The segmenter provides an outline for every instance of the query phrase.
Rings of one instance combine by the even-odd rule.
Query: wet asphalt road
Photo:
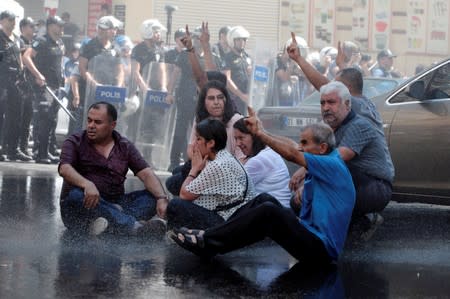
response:
[[[298,263],[275,244],[268,241],[205,262],[165,240],[153,242],[128,238],[100,239],[87,239],[72,235],[66,231],[60,219],[58,202],[62,179],[56,174],[56,166],[1,162],[0,167],[0,298],[254,298],[450,298],[450,207],[415,204],[403,204],[391,203],[383,214],[385,221],[369,242],[358,244],[349,241],[338,266],[327,269],[309,269]],[[140,183],[131,176],[126,188],[131,191],[142,187]],[[163,179],[168,173],[159,173]]]

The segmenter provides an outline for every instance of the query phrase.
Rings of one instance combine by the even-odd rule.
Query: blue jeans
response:
[[[61,210],[61,215],[64,225],[70,230],[86,230],[91,221],[99,217],[105,217],[108,221],[108,231],[122,233],[129,233],[133,228],[136,221],[143,220],[148,220],[156,214],[156,201],[152,195],[146,190],[136,191],[122,195],[115,203],[112,203],[101,198],[97,206],[92,209],[87,209],[83,206],[84,192],[81,188],[74,188],[69,192],[68,196],[63,199],[60,204]],[[122,206],[122,211],[114,204]]]

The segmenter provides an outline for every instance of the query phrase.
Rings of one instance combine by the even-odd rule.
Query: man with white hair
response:
[[[352,176],[356,191],[356,201],[353,213],[353,220],[362,225],[363,232],[361,236],[363,240],[369,239],[378,225],[382,223],[383,217],[379,214],[389,202],[392,194],[392,183],[394,176],[394,168],[383,132],[376,127],[366,118],[355,113],[351,108],[351,95],[348,89],[342,82],[334,81],[320,87],[321,101],[321,111],[323,119],[333,130],[340,155],[347,165]]]

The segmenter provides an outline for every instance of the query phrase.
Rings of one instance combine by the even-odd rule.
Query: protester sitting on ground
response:
[[[343,68],[337,72],[335,80],[343,83],[348,89],[351,95],[351,108],[356,114],[360,115],[369,120],[378,131],[378,134],[384,135],[383,125],[381,117],[372,101],[363,95],[363,77],[361,72],[355,68]],[[324,85],[330,82],[328,79],[319,72],[311,65],[307,61],[301,54],[300,50],[296,50],[297,41],[293,37],[293,42],[290,47],[291,51],[289,53],[290,58],[297,62],[310,82],[314,85],[314,87],[318,90]],[[303,180],[305,172],[305,168],[301,168],[293,174],[289,186],[292,191],[297,195],[300,193],[296,191],[301,190],[301,184]],[[338,45],[338,52],[336,60],[339,61],[344,60],[344,52],[339,42]],[[293,204],[298,206],[299,202],[298,195],[294,200]],[[290,34],[295,37],[294,33]]]
[[[202,257],[210,257],[219,253],[223,254],[249,245],[268,237],[275,241],[299,261],[316,265],[328,264],[337,260],[343,249],[355,199],[355,190],[353,186],[351,176],[344,162],[335,148],[335,141],[332,130],[328,125],[321,123],[312,124],[303,128],[300,134],[300,145],[287,138],[268,134],[263,129],[253,110],[249,109],[249,117],[246,122],[248,129],[256,136],[286,159],[307,168],[308,172],[302,197],[303,203],[299,218],[289,209],[276,202],[269,200],[254,204],[253,200],[243,207],[241,212],[234,216],[224,223],[205,230],[183,228],[175,229],[170,237],[181,246]]]
[[[61,195],[61,214],[63,222],[69,230],[86,231],[93,235],[98,235],[105,231],[115,232],[136,235],[144,234],[150,231],[157,233],[165,232],[165,223],[160,219],[151,217],[156,215],[165,219],[168,198],[160,181],[133,144],[114,130],[117,122],[117,112],[114,106],[106,102],[99,102],[91,105],[88,110],[86,130],[74,134],[64,141],[58,171],[64,179]],[[143,182],[146,190],[125,193],[124,184],[129,168]]]
[[[243,117],[234,123],[234,137],[237,145],[246,157],[244,166],[250,178],[253,182],[256,194],[267,193],[279,200],[282,205],[286,207],[290,207],[290,203],[291,193],[288,187],[290,178],[288,170],[285,163],[280,155],[264,144],[257,136],[253,136],[247,128],[245,123],[245,119]]]
[[[394,176],[394,168],[383,131],[374,126],[365,118],[355,113],[351,108],[350,94],[347,88],[343,83],[335,81],[321,87],[321,111],[323,119],[334,131],[339,152],[351,172],[356,191],[356,201],[353,213],[353,223],[361,225],[362,231],[361,236],[363,240],[369,239],[379,224],[384,220],[380,213],[390,201],[392,192],[392,183]]]
[[[198,123],[207,118],[214,118],[220,120],[226,125],[227,135],[226,149],[234,156],[239,159],[244,158],[244,155],[236,145],[234,138],[233,124],[240,118],[242,118],[242,115],[235,113],[227,90],[224,84],[218,81],[212,80],[207,83],[201,91],[199,95],[196,110],[196,114],[193,127]],[[190,161],[188,161],[182,165],[176,168],[172,172],[173,176],[169,177],[166,181],[166,187],[172,194],[178,196],[180,191],[181,186],[189,172],[191,166]],[[192,130],[187,151],[190,159],[192,156],[192,147],[195,142],[196,138],[194,130]]]
[[[199,122],[195,128],[195,140],[192,151],[192,166],[181,187],[180,198],[175,198],[170,201],[167,210],[168,224],[169,228],[185,226],[207,228],[223,222],[254,196],[253,185],[241,163],[226,149],[227,141],[227,131],[224,123],[218,119],[208,118]]]

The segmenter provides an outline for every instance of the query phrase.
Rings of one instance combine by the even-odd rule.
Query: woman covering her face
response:
[[[180,198],[171,199],[167,209],[168,223],[169,228],[188,226],[193,226],[201,228],[207,228],[223,222],[227,219],[254,196],[253,185],[241,163],[226,150],[227,140],[227,132],[223,122],[215,118],[206,118],[198,123],[195,128],[195,139],[192,152],[192,166],[181,187]]]

